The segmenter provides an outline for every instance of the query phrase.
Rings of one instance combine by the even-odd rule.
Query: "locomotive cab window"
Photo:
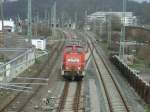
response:
[[[68,53],[72,52],[72,47],[67,47],[66,49],[65,47],[65,52]]]
[[[81,47],[77,47],[76,51],[78,52],[76,53],[80,53],[83,52],[83,48]]]

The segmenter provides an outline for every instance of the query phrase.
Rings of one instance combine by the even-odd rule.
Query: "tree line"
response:
[[[70,18],[73,20],[75,20],[75,15],[78,20],[82,20],[85,16],[86,15],[85,11],[88,14],[98,11],[110,11],[108,10],[117,11],[122,11],[122,1],[124,0],[56,0],[57,4],[57,17],[60,18],[64,17],[64,19],[69,18]],[[15,18],[18,16],[19,16],[23,19],[25,19],[27,16],[27,0],[19,0],[15,2],[9,2],[5,0],[4,7],[4,17],[7,18]],[[127,11],[132,11],[136,13],[134,14],[140,17],[142,21],[140,22],[145,23],[150,23],[150,13],[149,15],[150,9],[150,3],[145,2],[141,3],[140,3],[133,1],[128,1],[127,6]],[[32,12],[33,16],[36,16],[37,14],[42,18],[44,18],[45,10],[50,13],[51,8],[54,2],[54,0],[32,0]]]

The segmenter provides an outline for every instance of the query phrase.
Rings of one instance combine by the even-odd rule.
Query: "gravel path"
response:
[[[89,81],[89,85],[90,97],[91,98],[90,101],[91,106],[90,104],[91,110],[91,112],[100,112],[100,105],[99,107],[100,104],[98,98],[98,93],[96,85],[94,80],[92,79],[90,80]]]

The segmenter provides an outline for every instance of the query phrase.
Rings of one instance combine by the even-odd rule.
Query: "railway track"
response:
[[[82,85],[82,81],[76,82],[71,82],[65,81],[64,89],[63,90],[62,94],[60,98],[60,100],[58,104],[58,108],[57,108],[56,112],[84,112],[83,99]]]
[[[61,112],[64,108],[64,107],[68,93],[69,86],[69,82],[67,81],[66,80],[64,87],[63,92],[61,96],[60,101],[58,107],[57,112]]]
[[[33,92],[31,93],[27,93],[21,92],[17,93],[15,97],[6,105],[0,110],[0,112],[7,112],[11,111],[12,112],[12,111],[19,112],[23,111],[23,110],[25,107],[37,93],[43,86],[41,85],[34,86],[30,85],[26,85],[29,86],[33,87]],[[60,54],[62,48],[64,44],[63,42],[59,42],[53,46],[50,56],[48,56],[48,58],[43,64],[41,67],[32,77],[36,78],[39,77],[43,77],[48,78],[50,75],[53,68],[54,63],[55,65],[55,60],[57,60],[57,59]],[[36,80],[30,80],[29,84],[30,83],[38,83],[38,81]],[[51,66],[51,70],[50,68]]]
[[[74,112],[79,112],[77,111],[82,110],[82,108],[80,108],[80,104],[81,92],[82,86],[82,82],[78,82],[78,84],[76,90],[75,97],[74,98],[74,102],[73,106]]]
[[[107,110],[110,112],[132,112],[131,108],[128,104],[125,97],[122,92],[116,80],[113,75],[113,74],[105,61],[103,56],[101,54],[97,46],[93,41],[89,35],[88,33],[87,35],[89,38],[89,40],[88,40],[91,52],[94,59],[94,62],[96,66],[97,70],[99,74],[100,83],[102,84],[105,95],[107,101],[107,105],[105,105],[109,108]]]

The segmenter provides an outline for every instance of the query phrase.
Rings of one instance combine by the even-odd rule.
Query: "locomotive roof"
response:
[[[66,46],[80,46],[80,47],[84,46],[84,42],[80,40],[70,40],[72,41],[67,41],[66,44]]]
[[[83,48],[83,46],[77,45],[66,45],[65,48],[70,47],[78,47]]]
[[[84,52],[84,48],[81,46],[77,46],[71,45],[73,46],[65,46],[64,48],[64,52],[70,53],[71,52],[78,52],[79,53]]]

